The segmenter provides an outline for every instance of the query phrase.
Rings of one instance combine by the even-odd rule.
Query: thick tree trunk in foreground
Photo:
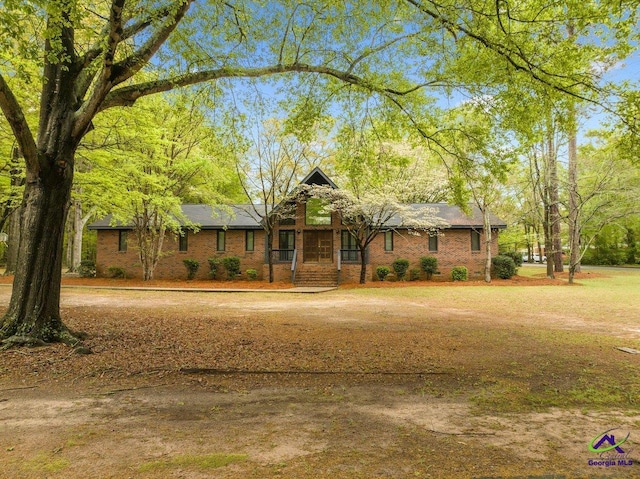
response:
[[[63,236],[66,211],[70,196],[72,177],[72,170],[67,162],[51,161],[50,164],[64,166],[53,171],[45,172],[37,181],[27,182],[22,208],[21,238],[11,300],[6,314],[0,321],[0,339],[12,338],[17,343],[33,341],[55,342],[59,341],[74,345],[78,341],[61,322],[59,307],[62,261]]]

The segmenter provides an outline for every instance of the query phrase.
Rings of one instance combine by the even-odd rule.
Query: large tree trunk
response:
[[[9,344],[31,342],[35,341],[77,343],[77,338],[72,335],[62,322],[59,309],[61,278],[63,238],[66,210],[69,202],[72,179],[72,169],[68,166],[71,162],[53,160],[47,163],[57,166],[51,170],[46,171],[35,181],[27,182],[22,208],[21,238],[11,299],[7,312],[0,322],[0,339],[9,339]]]
[[[70,4],[61,1],[59,23],[50,19],[48,26],[59,26],[60,32],[53,47],[50,39],[45,40],[45,57],[37,139],[34,139],[16,104],[15,98],[5,90],[3,97],[3,111],[9,120],[26,163],[26,177],[20,228],[21,233],[11,299],[7,310],[0,322],[0,337],[6,345],[37,342],[62,342],[75,345],[79,340],[64,326],[60,316],[60,294],[64,227],[73,179],[75,152],[83,132],[75,130],[75,110],[78,100],[74,91],[75,72],[73,63],[75,56]],[[61,60],[52,62],[57,55]]]

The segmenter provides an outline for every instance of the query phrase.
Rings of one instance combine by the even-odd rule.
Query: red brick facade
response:
[[[311,198],[304,202],[297,202],[294,219],[280,222],[273,235],[274,281],[293,281],[302,284],[335,284],[339,282],[358,282],[361,268],[358,251],[354,251],[355,243],[345,234],[339,215],[326,213],[317,199]],[[209,278],[208,258],[215,257],[236,256],[240,257],[242,276],[246,277],[246,269],[256,269],[259,279],[268,280],[268,267],[264,232],[259,219],[251,213],[252,209],[246,205],[232,205],[233,215],[226,215],[223,210],[215,212],[205,205],[183,205],[183,213],[203,229],[197,233],[189,232],[185,241],[180,242],[175,235],[168,234],[163,246],[163,255],[155,271],[155,278],[186,278],[187,272],[182,260],[193,259],[200,263],[197,279]],[[469,216],[458,207],[442,204],[430,205],[408,205],[417,212],[434,210],[448,227],[430,244],[429,235],[410,234],[405,228],[379,234],[368,247],[366,280],[374,280],[377,266],[390,266],[398,258],[409,259],[411,269],[420,269],[420,258],[424,256],[436,256],[440,273],[435,278],[449,279],[452,268],[466,265],[470,279],[483,276],[485,258],[482,229],[482,217],[477,210]],[[98,230],[97,257],[98,275],[105,275],[110,267],[119,267],[124,269],[128,277],[141,277],[141,268],[136,249],[135,236],[130,232],[126,249],[120,239],[120,230],[111,226],[108,216],[89,227]],[[316,167],[302,182],[308,184],[323,184],[338,187]],[[497,254],[497,229],[492,241],[492,253]],[[507,226],[498,218],[493,217],[493,223],[499,228]],[[250,229],[253,240],[253,248],[248,247],[247,233]],[[219,238],[224,233],[224,242]]]
[[[153,276],[158,279],[186,279],[187,271],[183,263],[183,259],[195,259],[201,264],[195,278],[200,279],[209,278],[209,267],[208,258],[215,257],[236,256],[240,257],[242,277],[246,277],[246,269],[256,269],[260,280],[265,257],[264,231],[254,230],[254,244],[253,251],[246,251],[246,230],[228,230],[224,232],[225,238],[224,251],[217,251],[217,238],[218,232],[214,230],[202,230],[196,233],[187,232],[187,251],[179,251],[179,244],[175,235],[168,232],[163,245],[163,252]],[[133,231],[129,232],[126,251],[119,251],[119,230],[98,230],[97,241],[97,254],[96,263],[98,276],[106,276],[109,267],[122,267],[125,271],[128,278],[142,278],[142,271],[136,245],[136,241]],[[219,276],[223,277],[224,273]]]
[[[342,246],[342,225],[339,217],[335,212],[331,216],[330,224],[320,225],[307,224],[305,203],[299,203],[296,210],[295,224],[279,226],[274,233],[274,281],[292,281],[292,250],[280,252],[281,245],[280,231],[289,232],[286,236],[296,252],[296,274],[300,279],[305,275],[317,276],[325,274],[328,281],[359,282],[360,264],[354,253],[353,261],[348,261],[348,253],[343,254],[338,279],[338,260]],[[246,277],[246,269],[256,269],[259,279],[268,279],[268,265],[266,261],[265,231],[253,229],[253,251],[247,251],[247,229],[219,230],[206,229],[196,233],[188,232],[186,239],[186,251],[182,251],[175,235],[168,233],[165,239],[162,256],[153,276],[159,279],[185,279],[187,272],[182,260],[191,259],[199,261],[200,267],[196,276],[199,280],[209,278],[209,257],[239,256],[241,263],[242,277]],[[432,244],[433,251],[429,249],[429,235],[410,234],[405,230],[391,231],[392,239],[387,245],[391,250],[385,250],[385,233],[379,234],[368,247],[367,281],[374,280],[377,266],[390,266],[396,258],[404,258],[410,260],[410,269],[420,269],[420,257],[431,256],[437,257],[440,274],[434,278],[449,279],[451,270],[454,266],[467,266],[470,278],[483,276],[485,256],[483,244],[477,252],[472,250],[472,228],[447,228],[437,238],[437,245]],[[98,275],[107,275],[109,267],[119,267],[125,270],[127,277],[141,278],[141,268],[133,231],[128,234],[126,251],[119,251],[120,229],[98,230],[97,259]],[[497,233],[493,237],[492,251],[497,254]],[[224,242],[217,237],[224,234]],[[218,252],[218,244],[225,249]]]

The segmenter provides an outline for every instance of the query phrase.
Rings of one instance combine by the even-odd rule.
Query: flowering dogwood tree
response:
[[[340,216],[344,227],[355,240],[359,252],[361,268],[360,275],[360,283],[364,284],[366,280],[366,249],[379,234],[386,231],[392,231],[405,230],[410,233],[436,235],[439,230],[447,225],[445,221],[437,216],[437,209],[423,205],[417,208],[412,205],[400,202],[398,198],[398,190],[392,185],[385,185],[374,191],[363,191],[359,196],[347,190],[336,189],[323,185],[303,185],[297,193],[303,197],[321,199],[325,204],[326,210],[337,212]]]

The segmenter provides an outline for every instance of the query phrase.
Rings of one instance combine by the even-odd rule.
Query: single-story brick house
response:
[[[183,259],[195,259],[201,263],[196,278],[203,279],[208,278],[208,257],[238,256],[241,261],[242,277],[247,269],[255,269],[262,280],[268,280],[266,236],[259,218],[250,205],[232,205],[226,208],[213,208],[207,205],[182,205],[183,214],[201,228],[196,232],[186,230],[182,236],[167,234],[163,248],[163,254],[153,276],[160,279],[183,279],[187,276]],[[324,217],[310,216],[305,201],[295,204],[294,217],[281,221],[274,231],[273,258],[275,281],[291,281],[297,284],[332,284],[358,281],[360,272],[360,256],[353,240],[345,229],[338,214],[328,212]],[[437,257],[440,277],[448,279],[452,268],[456,266],[467,266],[470,278],[483,276],[485,260],[482,219],[479,209],[473,207],[471,216],[467,215],[458,207],[442,203],[434,204],[412,204],[413,209],[435,208],[437,216],[449,224],[436,236],[409,234],[408,230],[391,224],[389,230],[379,234],[367,248],[367,280],[374,279],[375,270],[379,265],[389,266],[397,257],[410,260],[410,268],[419,268],[421,256]],[[96,264],[98,275],[104,275],[109,267],[119,267],[125,270],[127,277],[141,277],[141,270],[131,227],[110,224],[110,216],[89,225],[89,229],[97,230],[97,253]],[[320,169],[315,168],[301,183],[336,186]],[[506,227],[506,223],[492,215],[492,227],[497,231]],[[497,233],[493,237],[492,251],[497,252]]]

